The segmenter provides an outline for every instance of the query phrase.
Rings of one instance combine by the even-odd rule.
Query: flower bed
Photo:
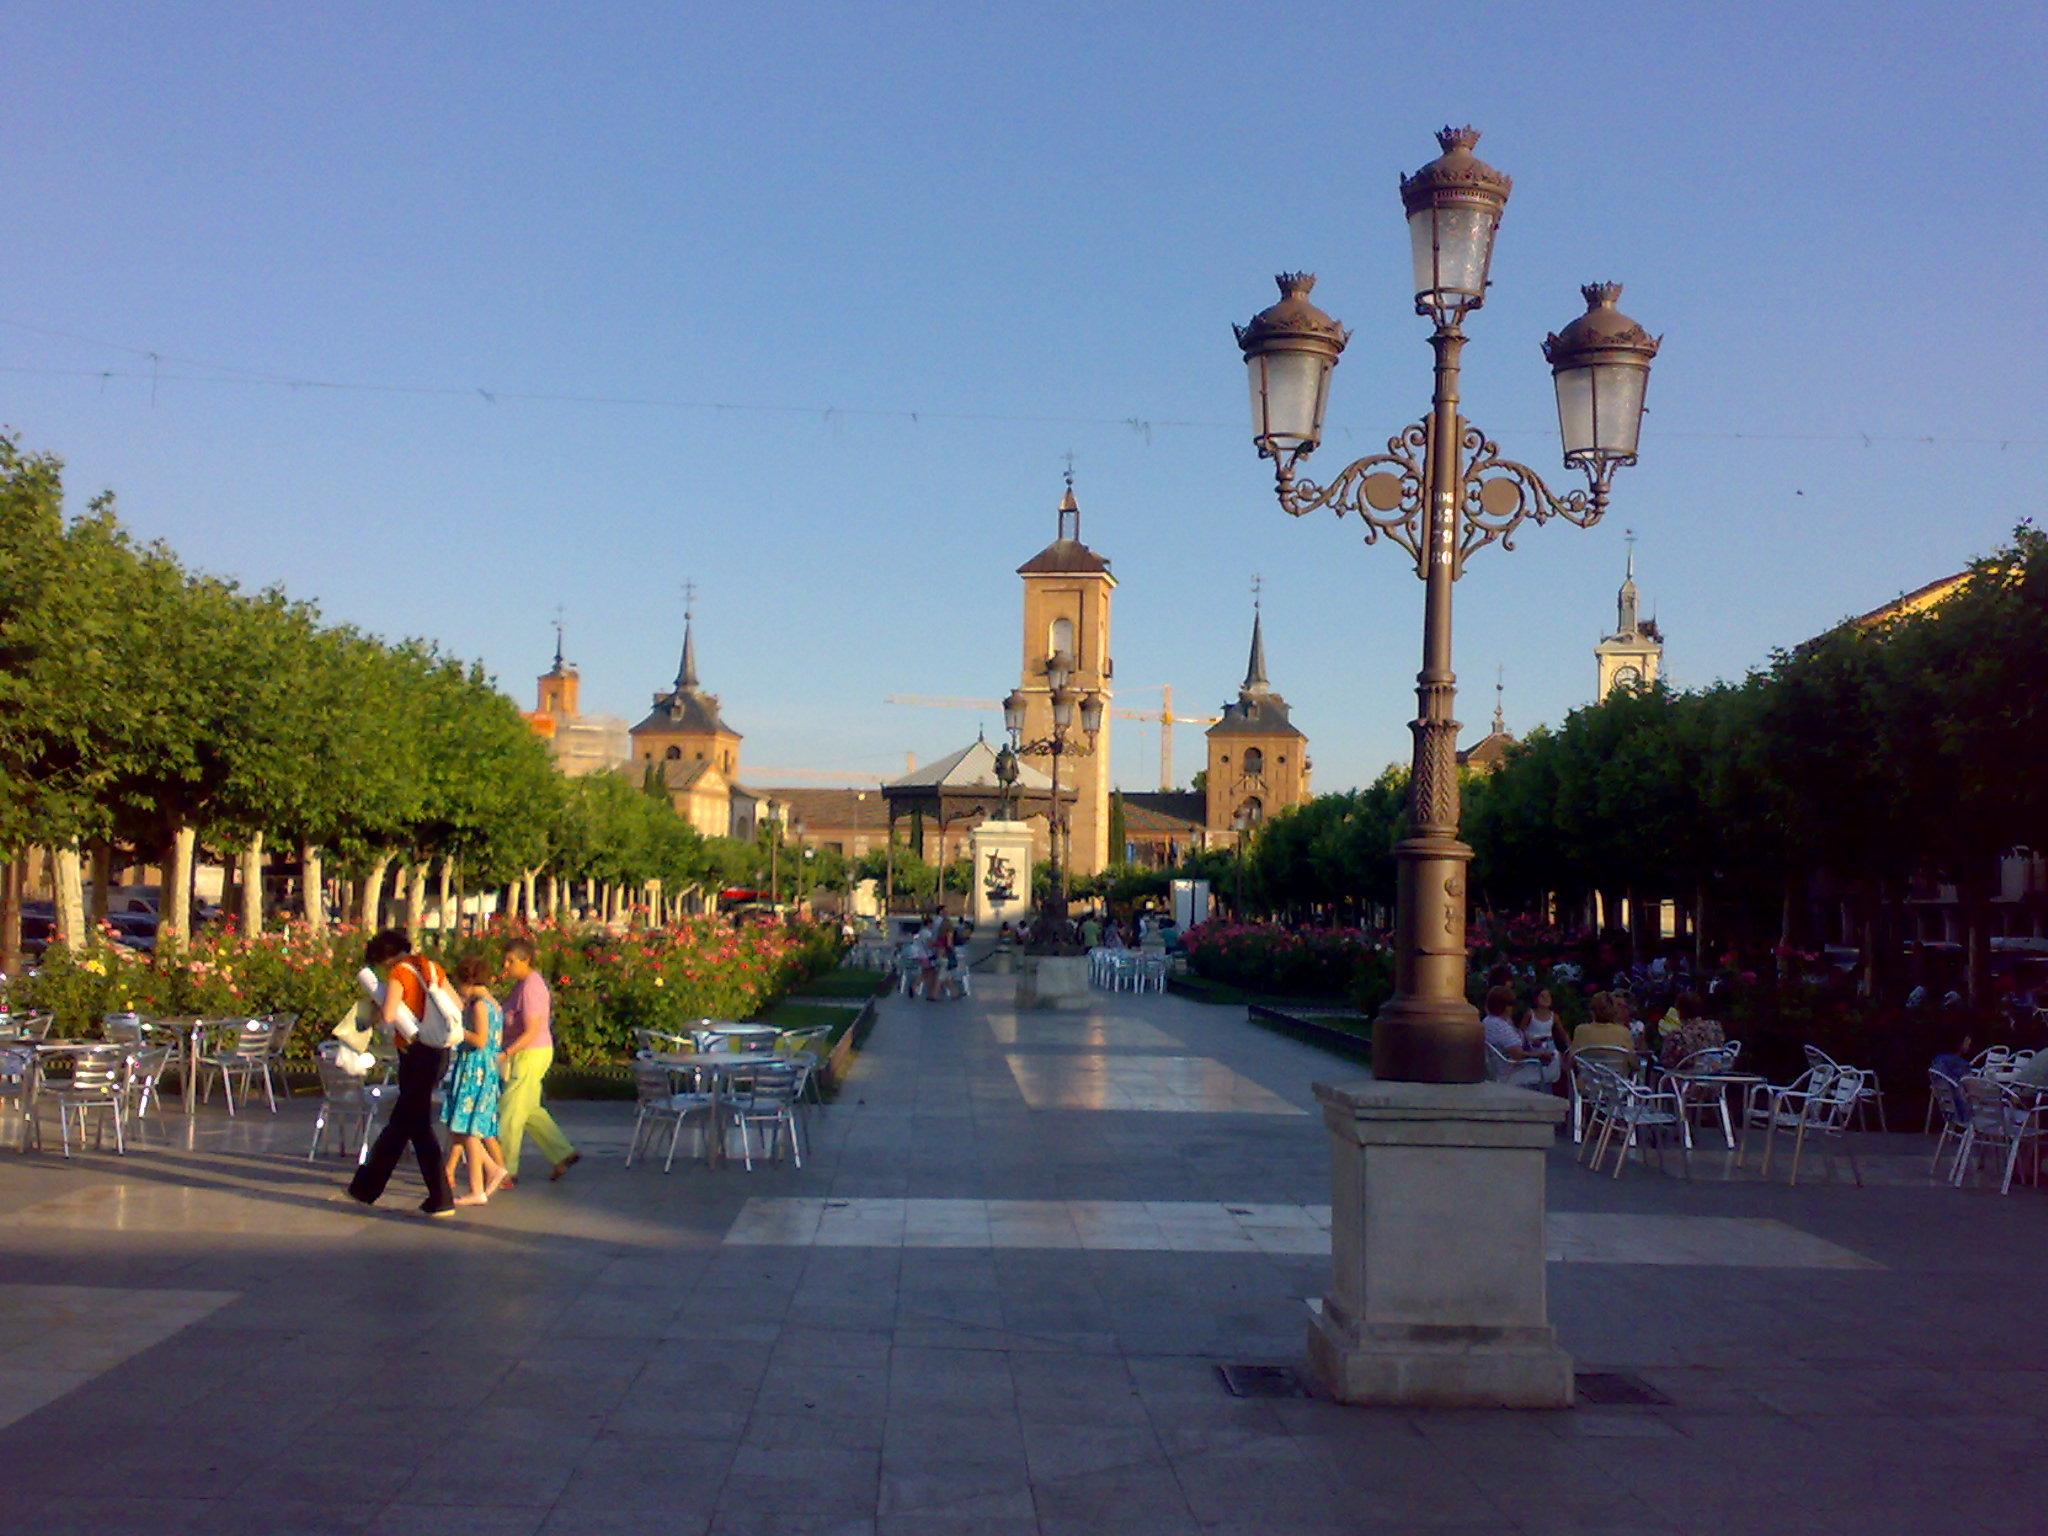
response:
[[[836,964],[842,944],[835,930],[823,927],[733,929],[709,920],[617,937],[547,924],[531,931],[538,968],[554,992],[554,1030],[558,1059],[575,1066],[623,1059],[630,1054],[636,1027],[674,1031],[696,1018],[749,1019],[815,973]],[[101,940],[77,955],[53,946],[38,971],[7,984],[5,1006],[55,1012],[58,1033],[76,1038],[97,1032],[101,1018],[110,1012],[225,1017],[294,1012],[310,1026],[298,1035],[293,1054],[303,1055],[356,1001],[365,934],[342,926],[320,933],[296,925],[254,938],[228,930],[203,934],[188,948],[151,957]],[[448,967],[472,952],[496,958],[511,930],[426,940],[425,949]]]
[[[1364,933],[1354,929],[1311,929],[1296,931],[1273,925],[1205,924],[1189,929],[1183,939],[1192,973],[1252,993],[1293,997],[1358,1000],[1366,994],[1381,991],[1389,968],[1386,956],[1374,948]]]

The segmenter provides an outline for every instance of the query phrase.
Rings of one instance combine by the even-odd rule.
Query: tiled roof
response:
[[[1126,792],[1122,795],[1127,833],[1145,832],[1184,835],[1205,829],[1207,817],[1206,796],[1198,793],[1181,791],[1177,792]]]

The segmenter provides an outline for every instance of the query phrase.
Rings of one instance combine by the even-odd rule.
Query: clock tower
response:
[[[1599,671],[1597,697],[1603,699],[1618,688],[1649,688],[1659,677],[1664,646],[1656,620],[1639,617],[1639,594],[1634,575],[1634,535],[1630,533],[1626,576],[1618,594],[1617,631],[1603,639],[1594,650]]]

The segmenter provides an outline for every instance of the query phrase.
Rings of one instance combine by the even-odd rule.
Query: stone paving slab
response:
[[[527,1532],[1436,1532],[2038,1532],[2047,1528],[2048,1349],[2033,1300],[2048,1256],[2044,1195],[1930,1186],[1918,1137],[1864,1138],[1865,1189],[1821,1165],[1794,1190],[1703,1150],[1687,1179],[1631,1165],[1620,1179],[1587,1175],[1561,1143],[1551,1165],[1552,1317],[1582,1369],[1634,1373],[1669,1404],[1537,1414],[1414,1413],[1227,1396],[1215,1365],[1298,1363],[1308,1299],[1327,1282],[1328,1157],[1310,1083],[1355,1076],[1352,1065],[1183,998],[1119,995],[1073,1018],[1019,1014],[999,979],[965,1002],[890,999],[845,1097],[816,1117],[803,1169],[623,1168],[630,1105],[558,1105],[586,1160],[559,1185],[540,1181],[451,1222],[421,1220],[410,1173],[374,1213],[337,1199],[342,1164],[306,1161],[312,1104],[299,1098],[278,1115],[168,1117],[130,1158],[0,1154],[0,1422],[0,1531]],[[1106,1093],[1111,1061],[1168,1092],[1161,1108]],[[11,1351],[69,1375],[5,1386]]]

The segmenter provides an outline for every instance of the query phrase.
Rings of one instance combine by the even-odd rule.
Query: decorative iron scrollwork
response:
[[[1431,543],[1427,491],[1431,423],[1427,419],[1409,426],[1388,441],[1387,451],[1352,461],[1325,485],[1295,474],[1296,455],[1276,461],[1277,495],[1283,510],[1298,517],[1323,507],[1359,517],[1368,545],[1385,536],[1409,553],[1419,577],[1426,577]],[[1599,523],[1607,508],[1614,461],[1587,468],[1589,487],[1558,496],[1531,467],[1503,456],[1496,443],[1468,423],[1460,433],[1456,529],[1447,543],[1454,549],[1452,578],[1461,577],[1470,554],[1494,542],[1510,550],[1521,524],[1561,517],[1583,528]]]

